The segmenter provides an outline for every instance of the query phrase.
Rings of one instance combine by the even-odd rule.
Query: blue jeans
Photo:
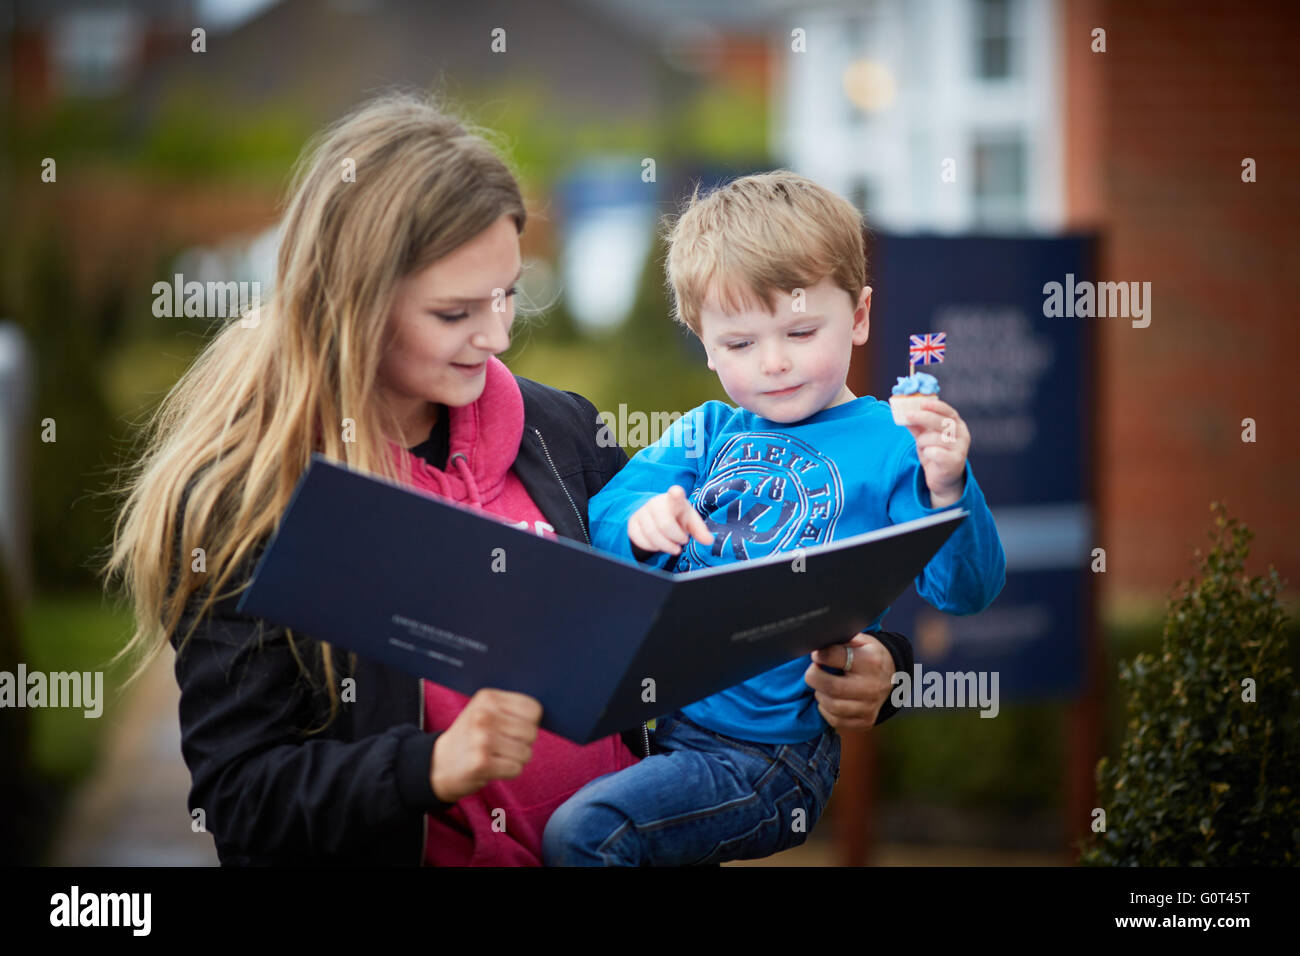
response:
[[[548,866],[674,866],[712,864],[729,860],[759,858],[802,844],[819,819],[839,773],[840,737],[830,726],[819,737],[801,744],[768,744],[739,740],[700,727],[678,712],[658,719],[653,736],[656,752],[631,767],[592,780],[557,809],[548,822],[543,837],[543,861]]]

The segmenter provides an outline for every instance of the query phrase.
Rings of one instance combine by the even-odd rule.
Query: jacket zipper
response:
[[[558,483],[564,492],[577,517],[587,544],[591,544],[584,520],[572,497],[564,483],[550,454],[549,449],[540,431],[534,426],[529,426],[537,436]]]
[[[549,449],[540,431],[534,426],[530,426],[531,430],[536,434],[557,481],[564,492],[577,517],[587,544],[592,544],[582,515],[564,483],[550,454]],[[647,724],[643,721],[641,725],[644,752],[643,757],[650,757],[650,748]]]

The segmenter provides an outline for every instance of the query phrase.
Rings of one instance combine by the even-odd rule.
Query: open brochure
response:
[[[536,697],[543,706],[542,727],[580,744],[636,726],[831,643],[842,643],[878,617],[921,571],[968,512],[954,510],[798,551],[675,575],[629,563],[568,539],[544,537],[484,514],[347,468],[316,454],[297,487],[275,537],[261,559],[238,609],[470,695],[486,686]]]

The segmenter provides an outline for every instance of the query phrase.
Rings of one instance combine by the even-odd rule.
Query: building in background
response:
[[[123,92],[152,64],[189,38],[190,30],[200,23],[198,0],[19,0],[14,0],[0,16],[0,31],[11,32],[7,45],[12,53],[5,81],[17,105],[26,109],[44,109],[63,96],[102,98]]]
[[[1293,40],[1300,28],[1300,7],[1283,0],[1263,0],[1246,8],[1227,2],[1129,4],[1112,0],[1071,0],[1065,4],[1057,53],[1063,72],[1067,227],[1096,229],[1102,237],[1098,272],[1107,279],[1152,282],[1152,320],[1145,330],[1114,322],[1102,325],[1100,419],[1104,461],[1099,495],[1110,562],[1103,592],[1117,600],[1133,594],[1161,598],[1176,580],[1190,575],[1190,550],[1207,545],[1210,500],[1221,500],[1256,533],[1249,568],[1260,573],[1272,562],[1294,591],[1300,583],[1300,502],[1293,493],[1300,464],[1300,405],[1289,391],[1286,364],[1300,343],[1300,271],[1296,269],[1295,223],[1300,220],[1300,182],[1291,172],[1300,156],[1300,72],[1295,69]],[[1091,53],[1092,30],[1106,29],[1107,52]],[[1247,418],[1255,423],[1254,442],[1243,441]],[[1244,181],[1246,159],[1257,164],[1253,181]]]
[[[1248,16],[1230,2],[1127,4],[1113,0],[870,0],[787,9],[769,35],[781,67],[774,72],[773,150],[777,160],[832,187],[863,209],[873,229],[907,233],[1027,235],[1082,231],[1098,235],[1098,281],[1151,282],[1150,325],[1139,329],[1123,318],[1072,320],[1098,322],[1096,418],[1099,456],[1095,544],[1108,552],[1100,593],[1114,610],[1130,604],[1152,612],[1178,579],[1188,576],[1191,551],[1206,542],[1210,500],[1221,500],[1257,533],[1251,566],[1273,565],[1293,583],[1300,579],[1300,507],[1291,491],[1300,460],[1297,402],[1283,394],[1285,374],[1276,364],[1297,353],[1300,274],[1294,267],[1294,223],[1300,213],[1300,184],[1290,173],[1300,146],[1300,80],[1287,42],[1300,24],[1300,8],[1280,0],[1253,5]],[[1252,158],[1259,170],[1254,182],[1243,181],[1243,164]],[[792,50],[795,29],[803,29],[806,52]],[[1256,440],[1242,441],[1252,420]]]
[[[788,15],[780,44],[783,68],[774,99],[773,150],[780,160],[851,199],[868,217],[873,227],[894,231],[981,232],[1057,232],[1065,221],[1060,116],[1061,72],[1057,48],[1059,6],[1056,0],[867,0],[861,3],[804,9]]]

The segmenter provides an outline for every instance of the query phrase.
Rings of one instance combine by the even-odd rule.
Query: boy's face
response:
[[[708,356],[708,367],[717,372],[722,385],[732,401],[762,417],[781,423],[792,423],[854,398],[845,385],[853,347],[868,341],[871,287],[864,287],[855,302],[828,277],[806,290],[800,300],[790,293],[778,294],[774,314],[760,307],[737,314],[723,313],[711,295],[700,314],[701,339]]]

